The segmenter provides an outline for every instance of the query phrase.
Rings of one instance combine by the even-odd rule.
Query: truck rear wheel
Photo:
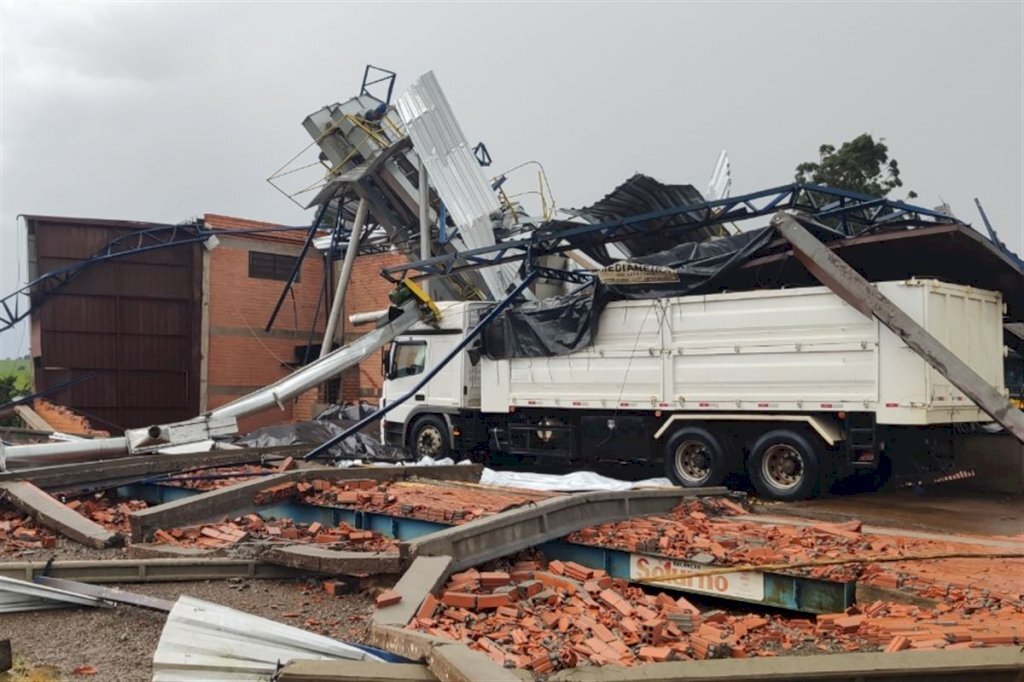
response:
[[[721,439],[713,433],[700,427],[690,426],[681,429],[672,435],[665,444],[664,461],[666,476],[676,483],[684,487],[703,487],[720,485],[730,472],[729,457]]]
[[[804,499],[817,492],[821,472],[819,451],[804,434],[788,429],[777,429],[769,432],[760,437],[752,448],[748,463],[748,472],[752,483],[759,495],[766,498],[785,501]]]
[[[443,418],[436,415],[426,415],[416,420],[412,428],[410,441],[410,449],[417,460],[426,457],[440,459],[449,456],[451,451],[449,432],[447,424]]]

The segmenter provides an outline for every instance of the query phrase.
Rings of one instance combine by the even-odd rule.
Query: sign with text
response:
[[[619,262],[597,271],[596,273],[601,282],[606,284],[621,285],[642,284],[679,283],[679,277],[673,269],[666,267],[624,262]]]
[[[758,572],[740,572],[688,577],[668,577],[705,570],[714,567],[692,562],[645,555],[631,554],[629,574],[631,580],[643,580],[648,584],[719,596],[732,597],[755,601],[764,601],[764,575]]]

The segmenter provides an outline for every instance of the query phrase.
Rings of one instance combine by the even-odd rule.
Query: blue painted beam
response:
[[[809,613],[838,613],[855,603],[855,582],[842,583],[770,572],[745,572],[652,584],[653,587]],[[293,501],[259,510],[263,518],[289,518],[298,523],[318,523],[333,526],[343,522],[359,530],[370,530],[401,541],[408,541],[447,528],[448,524],[342,507],[316,506]],[[674,575],[687,569],[714,568],[650,553],[632,553],[620,550],[558,540],[542,544],[538,548],[546,558],[572,561],[591,568],[603,570],[613,577],[631,581],[644,577],[657,577],[659,571]],[[172,501],[193,495],[200,491],[161,485],[136,485],[118,488],[117,494],[154,503]]]

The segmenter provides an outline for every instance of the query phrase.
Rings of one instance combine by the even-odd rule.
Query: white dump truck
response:
[[[444,456],[451,453],[556,460],[576,468],[602,461],[663,462],[666,475],[684,487],[719,485],[730,476],[746,473],[761,496],[792,500],[812,495],[837,477],[876,470],[882,460],[948,457],[954,436],[964,425],[990,421],[985,413],[878,320],[858,312],[824,286],[613,302],[604,307],[591,345],[566,355],[495,360],[467,350],[461,353],[409,401],[393,410],[382,425],[385,442],[407,447],[417,455]],[[1003,392],[1003,304],[999,293],[929,279],[877,283],[878,289],[994,387]],[[415,326],[384,349],[384,401],[406,394],[424,372],[449,353],[489,305],[479,302],[441,302],[441,322]]]

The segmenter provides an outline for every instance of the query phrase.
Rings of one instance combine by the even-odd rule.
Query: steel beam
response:
[[[847,303],[868,317],[875,317],[937,371],[976,403],[978,407],[1022,442],[1024,442],[1024,413],[1012,405],[1009,400],[981,377],[969,366],[885,296],[803,226],[802,221],[817,227],[813,221],[779,211],[770,222],[792,246],[794,254],[812,274]]]
[[[242,482],[218,489],[192,495],[132,513],[130,517],[133,542],[144,541],[154,530],[199,522],[219,515],[243,513],[255,508],[252,497],[261,490],[284,483],[321,479],[332,481],[366,479],[385,481],[400,480],[416,477],[446,480],[478,480],[482,469],[481,465],[439,465],[433,466],[356,467],[344,469],[325,467],[298,469]]]

